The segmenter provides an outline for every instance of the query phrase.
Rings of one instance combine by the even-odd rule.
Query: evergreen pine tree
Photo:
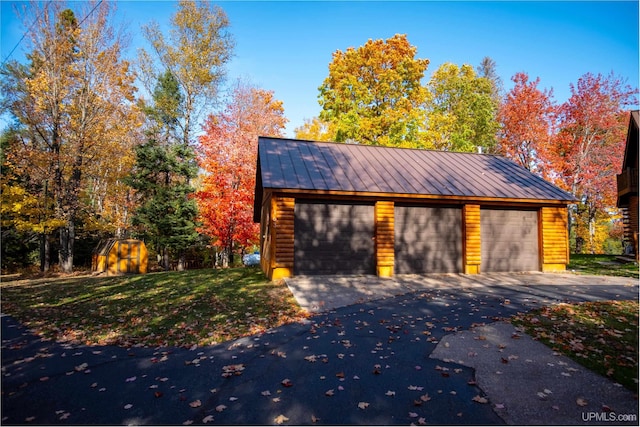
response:
[[[178,256],[178,270],[184,268],[184,254],[187,248],[195,243],[198,238],[196,226],[197,205],[191,194],[195,191],[190,181],[197,176],[198,170],[193,147],[184,143],[177,134],[183,101],[176,78],[168,71],[159,77],[158,82],[152,96],[153,104],[145,108],[149,121],[147,133],[147,141],[136,148],[136,164],[134,172],[128,180],[129,185],[135,189],[140,199],[140,204],[133,217],[133,225],[138,227],[139,232],[163,258],[163,267],[168,271],[170,256]]]

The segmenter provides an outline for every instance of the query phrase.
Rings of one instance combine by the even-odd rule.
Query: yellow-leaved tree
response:
[[[334,52],[332,61],[329,65],[329,74],[320,87],[319,102],[322,108],[319,119],[333,127],[335,140],[339,142],[354,142],[372,145],[407,147],[421,147],[425,146],[424,133],[426,120],[424,107],[428,99],[428,92],[421,82],[430,60],[416,58],[417,49],[408,42],[406,35],[398,34],[386,40],[369,40],[362,46]]]
[[[132,165],[131,149],[140,120],[139,113],[134,103],[134,77],[128,62],[121,59],[124,35],[114,31],[110,24],[114,10],[113,3],[95,1],[73,5],[81,8],[77,13],[82,20],[63,2],[34,3],[25,13],[23,17],[29,28],[30,51],[27,65],[13,61],[5,64],[2,70],[4,103],[18,124],[20,143],[11,145],[6,156],[22,179],[17,181],[28,192],[39,191],[53,204],[52,212],[47,211],[47,219],[54,219],[59,225],[59,265],[62,272],[71,272],[73,268],[74,244],[79,232],[111,224],[123,225],[126,194],[115,191]]]

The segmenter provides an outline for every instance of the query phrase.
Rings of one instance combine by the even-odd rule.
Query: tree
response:
[[[339,50],[334,52],[332,61],[329,65],[329,74],[320,87],[319,102],[321,106],[320,120],[335,125],[335,138],[339,143],[351,140],[360,143],[374,145],[419,147],[423,145],[422,134],[425,120],[424,107],[428,94],[420,82],[428,65],[429,60],[415,58],[417,49],[408,42],[406,35],[396,35],[386,40],[370,40],[358,49],[349,48],[344,52]]]
[[[204,173],[202,177],[202,188],[196,193],[202,224],[201,231],[212,237],[223,250],[232,264],[235,249],[243,249],[259,242],[259,226],[253,223],[253,205],[256,171],[256,159],[258,136],[281,136],[287,121],[285,117],[282,102],[275,99],[272,92],[261,89],[239,82],[234,89],[231,98],[222,112],[209,116],[204,127],[205,134],[200,137],[199,163]]]
[[[136,190],[140,205],[135,211],[132,219],[133,225],[138,227],[138,234],[146,238],[162,256],[164,270],[170,269],[170,255],[178,255],[178,270],[184,269],[184,253],[198,238],[196,227],[197,206],[195,200],[191,197],[195,190],[190,181],[197,176],[197,166],[193,147],[184,143],[176,129],[181,116],[182,107],[184,100],[177,81],[170,71],[166,71],[159,79],[153,93],[153,104],[144,108],[150,121],[147,125],[147,141],[135,148],[136,162],[134,171],[127,181],[130,186]]]
[[[553,140],[555,132],[555,117],[557,108],[553,102],[551,90],[538,90],[539,78],[530,82],[527,74],[520,72],[513,76],[514,87],[508,92],[498,114],[498,119],[501,125],[498,138],[497,152],[512,159],[517,163],[529,170],[545,177],[549,178],[550,171],[548,157],[548,152]]]
[[[474,152],[479,147],[486,151],[493,151],[495,144],[495,138],[498,127],[496,117],[498,105],[493,97],[494,86],[489,79],[477,76],[472,66],[465,64],[461,67],[451,63],[445,63],[434,72],[428,85],[431,96],[431,101],[428,107],[428,140],[433,148],[450,151]]]
[[[185,145],[192,144],[192,130],[199,122],[200,115],[205,108],[212,105],[218,99],[218,88],[224,77],[224,67],[231,57],[234,43],[228,29],[229,23],[226,15],[222,9],[208,2],[187,0],[179,0],[177,12],[171,18],[172,26],[168,40],[163,34],[158,24],[154,23],[143,27],[143,31],[161,65],[156,67],[150,55],[144,49],[140,50],[141,75],[146,82],[156,82],[161,74],[167,69],[175,78],[184,99],[181,105],[180,119],[176,123],[176,128],[180,130],[182,140]]]
[[[303,125],[294,130],[295,136],[296,139],[320,141],[336,141],[336,134],[335,125],[332,123],[323,121],[318,117],[314,117],[311,119],[306,119]]]
[[[73,270],[74,243],[78,235],[77,226],[86,222],[93,210],[89,200],[91,172],[96,172],[107,151],[126,152],[125,146],[131,143],[130,132],[136,128],[137,112],[132,102],[135,90],[128,62],[119,59],[123,43],[123,35],[115,33],[108,23],[113,9],[109,2],[85,3],[83,22],[78,22],[73,11],[64,8],[63,2],[50,2],[44,5],[35,4],[32,16],[27,17],[32,48],[27,67],[12,61],[3,67],[3,85],[11,90],[5,90],[4,104],[24,129],[24,142],[16,156],[25,162],[23,166],[34,170],[34,178],[50,192],[54,205],[55,218],[65,223],[59,230],[60,245],[59,262],[62,272],[69,272]],[[112,170],[123,169],[118,166],[125,156],[108,159]]]
[[[480,64],[476,68],[476,70],[478,77],[487,79],[490,83],[492,87],[492,97],[496,105],[500,105],[502,101],[502,97],[503,85],[502,80],[497,71],[497,64],[493,59],[487,56],[483,58]]]
[[[612,73],[606,76],[587,73],[580,78],[576,85],[570,85],[571,97],[559,108],[559,131],[550,156],[554,170],[558,173],[558,184],[575,195],[580,201],[577,211],[586,218],[579,222],[575,222],[578,227],[585,227],[588,231],[577,230],[576,236],[588,236],[589,251],[596,252],[595,233],[598,216],[605,208],[614,206],[617,191],[615,176],[620,169],[623,158],[628,112],[626,110],[637,102],[636,97],[638,90],[632,88],[623,80]]]

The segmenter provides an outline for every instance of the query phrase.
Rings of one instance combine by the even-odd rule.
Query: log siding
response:
[[[568,233],[568,217],[566,208],[548,207],[542,207],[539,212],[539,225],[541,229],[539,233],[541,242],[540,246],[541,256],[541,268],[543,272],[564,271],[569,260]]]
[[[389,277],[393,275],[395,261],[394,238],[395,219],[394,218],[394,202],[390,201],[378,201],[375,205],[375,238],[376,260],[376,267],[377,275],[381,277]]]
[[[479,274],[481,262],[481,238],[480,215],[480,205],[470,205],[463,205],[462,219],[464,244],[463,245],[463,272],[466,274]]]

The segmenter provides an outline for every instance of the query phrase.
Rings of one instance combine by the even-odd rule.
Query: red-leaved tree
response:
[[[623,158],[629,106],[636,104],[637,88],[633,89],[623,80],[612,73],[606,76],[587,73],[580,78],[576,85],[570,85],[571,97],[559,108],[559,131],[550,158],[553,164],[553,168],[558,174],[558,184],[575,195],[580,200],[575,217],[576,252],[598,252],[594,239],[598,215],[603,213],[605,208],[614,207],[617,192],[615,175],[619,172]],[[588,245],[585,249],[580,248],[583,243]]]
[[[498,113],[498,119],[501,125],[501,129],[498,136],[498,152],[514,161],[525,168],[546,178],[550,177],[550,170],[548,166],[549,149],[554,137],[554,122],[557,108],[552,100],[552,90],[541,91],[538,87],[540,80],[530,81],[527,73],[521,72],[513,76],[514,87],[507,93]]]
[[[200,137],[199,164],[203,171],[201,188],[195,195],[198,202],[201,225],[200,231],[214,239],[216,246],[221,247],[228,257],[229,262],[233,264],[233,255],[235,250],[243,250],[259,241],[259,226],[253,223],[253,207],[258,136],[281,136],[286,123],[282,102],[275,99],[273,92],[264,90],[239,82],[233,91],[231,98],[222,112],[210,115],[207,119],[204,128],[205,134]]]

